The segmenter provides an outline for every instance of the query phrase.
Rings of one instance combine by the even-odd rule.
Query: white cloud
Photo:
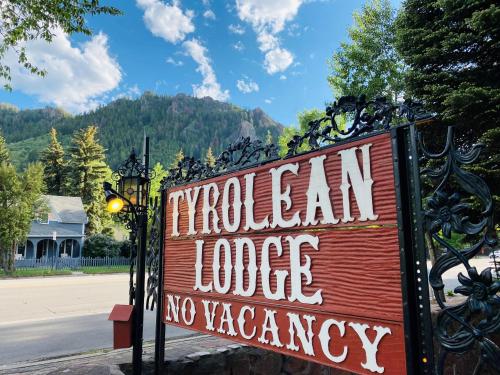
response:
[[[211,10],[209,10],[211,9],[207,10],[203,13],[203,17],[207,19],[215,20],[216,18],[216,17],[215,13]]]
[[[245,94],[253,92],[258,92],[259,88],[258,84],[247,77],[243,77],[247,80],[237,80],[237,81],[236,85],[239,91]]]
[[[153,35],[160,37],[171,43],[176,43],[184,40],[187,35],[195,30],[192,20],[194,13],[188,10],[184,12],[179,6],[179,3],[176,1],[166,4],[159,0],[136,0],[138,6],[144,10],[143,19],[146,25]]]
[[[46,70],[47,74],[44,78],[31,74],[17,63],[17,57],[11,50],[5,54],[4,62],[11,66],[12,87],[29,95],[34,95],[41,102],[58,106],[72,112],[82,112],[96,108],[102,101],[105,94],[118,87],[122,77],[121,67],[115,59],[108,52],[108,36],[101,32],[79,46],[73,46],[67,35],[61,29],[55,29],[51,44],[41,40],[30,41],[24,44],[26,48],[29,61],[39,68]]]
[[[273,100],[270,98],[268,98],[263,101],[267,104],[271,104]]]
[[[286,75],[282,75],[284,74],[280,75],[279,79],[282,80],[286,80],[287,79]]]
[[[244,27],[238,24],[230,24],[228,27],[229,31],[232,33],[239,35],[243,35],[245,32],[245,31]]]
[[[220,85],[217,80],[215,73],[211,65],[211,61],[207,56],[207,50],[198,39],[192,39],[184,42],[183,45],[187,52],[198,65],[197,71],[201,73],[203,80],[201,85],[192,85],[193,89],[193,95],[197,97],[204,97],[209,96],[216,100],[225,101],[229,99],[229,90],[222,90]]]
[[[244,44],[240,41],[239,41],[234,44],[233,43],[233,48],[238,51],[243,51],[245,48]]]
[[[272,49],[267,52],[265,56],[264,65],[265,68],[269,74],[273,74],[284,71],[291,65],[293,61],[293,57],[289,51],[285,49],[279,48],[275,48],[277,49]]]
[[[269,75],[285,71],[293,62],[293,56],[291,52],[280,46],[280,41],[277,34],[284,30],[285,23],[294,19],[303,0],[275,0],[271,1],[265,0],[236,0],[236,4],[239,18],[243,21],[250,23],[257,34],[257,40],[261,51],[265,53],[264,66]]]
[[[166,60],[166,62],[172,65],[179,67],[179,66],[183,66],[184,64],[182,60],[176,60],[171,57],[168,57]]]

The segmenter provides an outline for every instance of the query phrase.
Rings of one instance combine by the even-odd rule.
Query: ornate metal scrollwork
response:
[[[148,248],[148,255],[146,263],[148,274],[146,289],[147,294],[146,305],[146,309],[154,310],[155,305],[158,303],[158,288],[160,281],[159,270],[160,254],[161,248],[160,244],[161,234],[161,207],[158,203],[158,199],[155,200],[151,210],[152,220]]]
[[[265,144],[259,140],[251,140],[250,137],[240,139],[231,145],[224,151],[220,155],[216,160],[213,166],[190,157],[185,157],[180,161],[176,167],[169,170],[168,175],[162,182],[162,189],[212,177],[243,167],[255,165],[265,161],[276,159],[278,158],[278,154],[276,146],[272,144]]]
[[[324,117],[309,122],[307,131],[302,135],[296,135],[287,143],[288,151],[286,156],[289,157],[297,154],[300,147],[306,141],[311,149],[317,149],[326,144],[333,143],[361,135],[376,130],[389,129],[395,118],[404,118],[410,122],[429,117],[428,113],[424,112],[421,103],[414,102],[408,99],[401,103],[393,104],[384,97],[380,97],[373,100],[366,100],[365,94],[358,97],[352,96],[344,96],[326,108]],[[341,126],[337,121],[339,116],[348,116],[351,121],[351,125]]]
[[[147,173],[144,165],[137,157],[135,149],[133,149],[130,155],[113,173],[113,180],[118,181],[121,177],[125,177],[133,175],[142,175],[148,178],[152,178],[151,174],[151,170],[147,171]]]
[[[442,165],[436,168],[425,168],[420,172],[429,179],[435,190],[424,205],[426,226],[433,239],[446,251],[437,260],[429,274],[429,281],[441,310],[438,316],[435,329],[435,336],[442,347],[437,366],[438,375],[443,373],[446,358],[449,353],[463,353],[479,348],[480,353],[473,374],[481,374],[486,366],[500,373],[500,347],[491,340],[491,335],[500,331],[500,280],[493,281],[491,268],[487,268],[480,272],[468,262],[485,246],[494,246],[496,242],[493,217],[493,201],[489,188],[483,179],[463,169],[462,165],[474,163],[483,148],[479,145],[475,145],[467,151],[457,148],[454,142],[454,128],[449,126],[445,147],[440,153],[431,153],[425,149],[420,135],[421,150],[425,159],[443,161]],[[464,265],[467,275],[459,273],[458,280],[461,285],[455,288],[454,292],[467,297],[464,302],[454,305],[448,305],[444,300],[442,294],[444,286],[442,278],[443,273],[458,265]],[[462,248],[452,240],[452,233],[470,236],[476,241],[471,246]],[[475,212],[470,202],[471,197],[478,199],[482,208],[480,213]]]

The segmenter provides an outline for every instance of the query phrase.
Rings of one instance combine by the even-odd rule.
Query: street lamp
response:
[[[110,182],[104,182],[103,187],[108,211],[117,215],[130,231],[131,250],[130,263],[129,304],[134,305],[133,354],[133,375],[139,375],[142,371],[142,355],[143,333],[145,278],[145,268],[147,237],[148,207],[150,184],[152,173],[149,169],[149,137],[144,137],[144,152],[143,161],[138,160],[134,149],[128,159],[112,174],[116,184],[115,189]],[[134,263],[136,259],[136,277],[134,286]],[[138,252],[136,251],[136,239]]]

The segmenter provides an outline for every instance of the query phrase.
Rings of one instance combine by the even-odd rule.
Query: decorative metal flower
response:
[[[462,286],[455,287],[455,292],[469,297],[468,301],[470,310],[473,312],[483,312],[486,316],[488,320],[494,315],[494,311],[493,306],[500,306],[500,298],[497,294],[500,290],[500,281],[493,282],[491,268],[485,268],[479,275],[476,267],[472,267],[467,270],[469,277],[464,276],[461,272],[458,275],[458,279]]]
[[[445,238],[451,238],[451,233],[452,229],[456,232],[463,233],[463,223],[466,218],[460,215],[463,211],[469,208],[469,205],[465,203],[460,203],[460,197],[459,193],[454,193],[450,195],[443,191],[438,190],[428,200],[427,202],[429,209],[424,213],[428,219],[430,233],[436,233],[441,229]]]

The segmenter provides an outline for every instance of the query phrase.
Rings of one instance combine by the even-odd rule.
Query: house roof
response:
[[[49,221],[56,221],[62,223],[78,223],[83,224],[87,223],[87,217],[80,197],[57,196],[53,195],[44,195],[49,209]]]
[[[72,225],[67,225],[67,223],[62,223],[52,222],[48,225],[33,221],[31,227],[28,238],[33,237],[41,237],[52,238],[54,233],[55,232],[57,238],[62,237],[80,238],[84,236],[84,232],[82,226]]]

